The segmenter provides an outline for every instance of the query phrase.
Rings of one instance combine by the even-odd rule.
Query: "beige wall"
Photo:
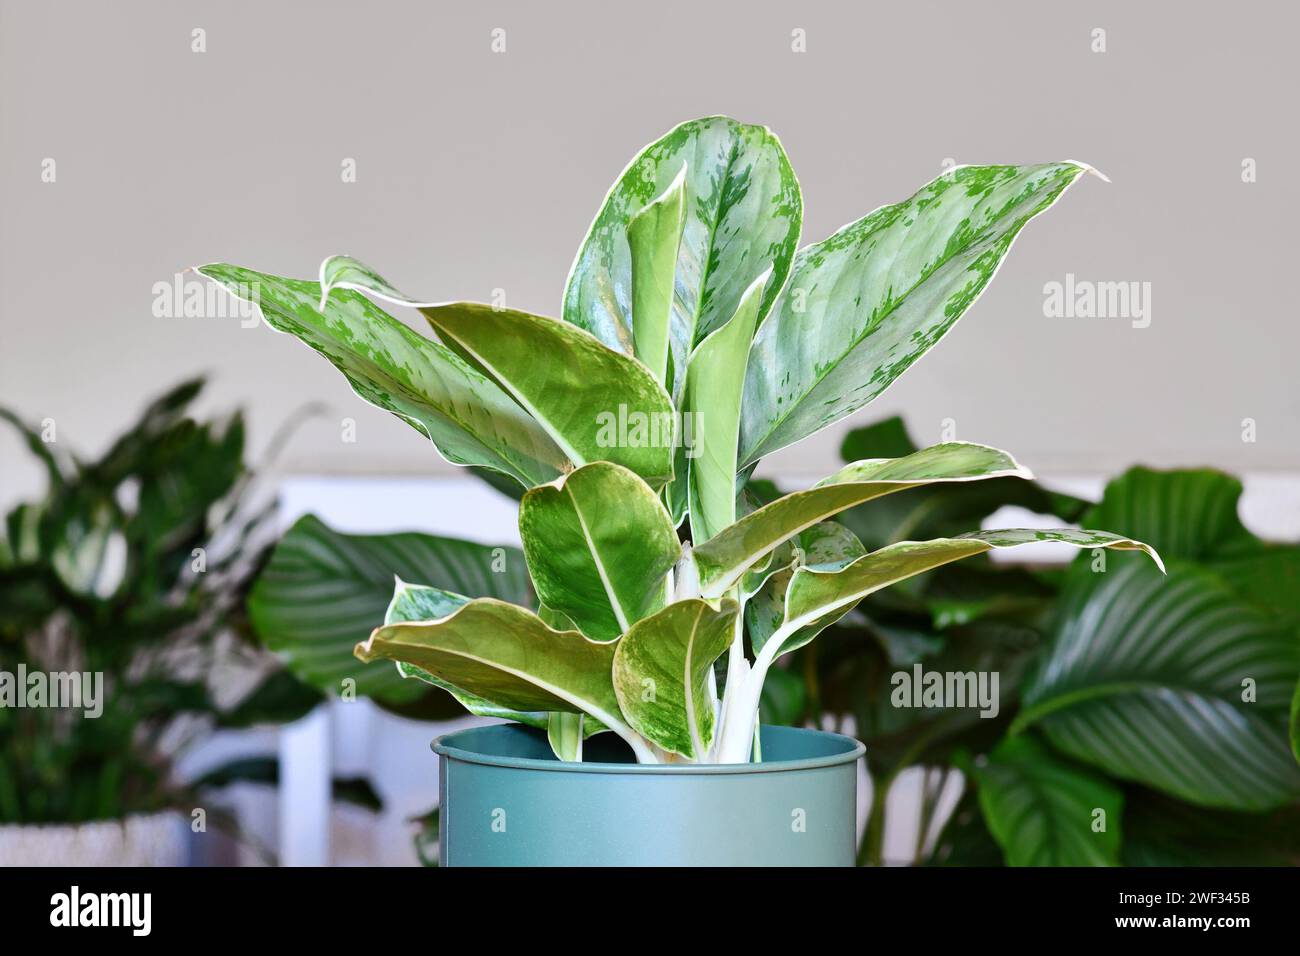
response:
[[[501,287],[510,305],[555,314],[571,257],[608,185],[639,146],[680,120],[717,111],[769,125],[781,136],[804,186],[806,242],[909,192],[939,172],[942,162],[1026,162],[1076,157],[1100,167],[1114,182],[1086,179],[1025,233],[989,292],[939,347],[859,420],[903,410],[922,439],[938,440],[943,419],[954,418],[958,437],[1005,445],[1040,472],[1105,472],[1138,460],[1264,470],[1300,467],[1300,327],[1290,286],[1296,266],[1296,15],[1294,5],[1237,3],[1213,13],[1176,3],[396,3],[0,3],[0,402],[57,422],[60,442],[96,450],[149,394],[185,374],[213,372],[210,408],[246,405],[260,444],[292,406],[325,397],[337,413],[302,432],[287,461],[297,472],[427,472],[447,468],[409,429],[358,403],[327,363],[290,339],[228,320],[153,317],[153,286],[188,265],[219,259],[306,278],[327,253],[349,252],[378,266],[401,287],[432,297],[485,299]],[[1150,282],[1152,321],[1044,318],[1043,285],[1069,273],[1086,280]],[[840,428],[772,461],[777,468],[816,473],[832,465]],[[31,488],[35,478],[4,435],[0,498]],[[340,441],[339,417],[356,417],[357,443]],[[489,52],[492,28],[506,29],[507,53]],[[190,52],[193,28],[206,29],[207,53]],[[1091,53],[1092,29],[1106,29],[1107,53]],[[341,161],[356,159],[357,183],[340,182]],[[1241,441],[1241,419],[1256,419],[1258,442]],[[1258,182],[1242,183],[1242,160],[1257,161]],[[40,182],[44,158],[56,160],[57,182]],[[793,29],[806,30],[807,53],[791,52]]]

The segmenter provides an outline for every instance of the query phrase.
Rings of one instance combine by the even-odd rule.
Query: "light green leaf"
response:
[[[672,521],[655,492],[632,472],[615,464],[600,462],[582,467],[557,482],[530,490],[521,503],[519,523],[525,556],[537,591],[544,604],[566,616],[586,635],[597,640],[612,640],[627,630],[630,625],[664,606],[667,574],[682,552]]]
[[[1061,599],[1060,624],[1037,671],[1027,683],[1013,731],[1032,725],[1040,727],[1058,750],[1119,776],[1202,806],[1261,811],[1300,799],[1300,773],[1287,742],[1288,711],[1300,666],[1300,647],[1294,627],[1251,605],[1214,574],[1191,563],[1174,562],[1165,578],[1144,563],[1112,559],[1104,573],[1093,572],[1091,562],[1073,566]],[[1223,771],[1229,757],[1233,771]]]
[[[745,605],[747,630],[754,653],[759,653],[768,639],[784,623],[786,591],[795,571],[801,567],[822,571],[837,571],[866,554],[866,550],[861,543],[849,530],[834,522],[826,521],[807,529],[783,547],[790,547],[789,561],[770,575],[762,587]],[[790,635],[789,640],[794,646],[801,646],[817,635],[819,628],[811,633],[801,632]]]
[[[611,348],[633,354],[631,257],[627,235],[632,218],[665,189],[686,166],[685,222],[677,260],[671,335],[671,364],[676,370],[684,369],[693,347],[734,315],[745,290],[770,262],[774,270],[758,314],[765,317],[786,278],[799,239],[803,205],[797,181],[778,139],[766,127],[745,125],[724,117],[709,117],[681,124],[644,149],[629,165],[611,189],[575,259],[565,290],[563,318],[591,333]],[[671,389],[680,407],[684,376],[677,375]]]
[[[942,337],[986,287],[1026,221],[1048,208],[1087,167],[1068,162],[1041,165],[961,167],[948,171],[907,200],[881,208],[797,255],[785,290],[754,340],[746,381],[740,457],[742,466],[791,444],[855,412],[876,397]]]
[[[523,554],[516,548],[499,549],[425,534],[354,535],[335,532],[311,514],[298,520],[275,547],[268,566],[260,573],[247,604],[251,622],[266,646],[283,657],[288,668],[301,679],[317,688],[337,694],[345,677],[355,679],[357,692],[389,705],[407,704],[424,693],[418,684],[403,680],[391,667],[360,664],[352,650],[384,618],[393,594],[394,575],[407,580],[431,581],[459,595],[494,597],[526,605],[532,600]]]
[[[685,218],[685,184],[686,166],[683,165],[677,176],[661,196],[654,200],[632,218],[628,226],[632,296],[632,321],[635,355],[654,375],[661,384],[670,385],[668,362],[676,266]]]
[[[687,374],[686,411],[693,426],[692,445],[687,450],[689,465],[689,506],[693,538],[698,541],[708,540],[735,522],[736,514],[736,477],[742,393],[749,347],[758,319],[758,311],[765,286],[770,277],[770,270],[760,275],[743,294],[734,317],[703,340],[691,356]]]
[[[527,486],[553,480],[568,465],[566,456],[538,422],[493,381],[445,346],[417,334],[357,292],[338,289],[320,309],[321,288],[318,283],[278,277],[224,264],[200,266],[197,271],[223,285],[233,296],[257,303],[268,325],[278,331],[292,334],[326,357],[345,376],[361,399],[392,412],[426,435],[447,460],[457,465],[477,465],[507,474]]]
[[[987,763],[971,768],[984,818],[1010,866],[1116,866],[1120,864],[1122,793],[1102,776],[1066,763],[1030,737],[1005,739],[988,757]]]
[[[413,665],[465,691],[513,711],[559,711],[590,714],[626,740],[644,763],[653,759],[647,748],[629,730],[622,720],[612,682],[614,645],[589,640],[577,631],[555,631],[529,610],[492,599],[473,600],[442,620],[389,625],[375,630],[369,639],[355,648],[361,660],[387,659]]]
[[[424,621],[435,621],[449,616],[471,600],[467,597],[437,588],[407,583],[398,578],[392,598],[383,620],[384,625]],[[543,712],[523,712],[501,707],[492,702],[467,692],[412,664],[399,662],[396,669],[403,677],[416,678],[447,691],[467,710],[475,715],[516,721],[533,727],[547,728],[549,715]]]
[[[1053,542],[1091,549],[1141,550],[1159,564],[1159,556],[1145,544],[1105,532],[1072,530],[1004,529],[920,542],[901,542],[870,553],[837,570],[823,570],[807,567],[796,570],[787,589],[785,617],[778,635],[785,635],[776,649],[764,648],[764,656],[772,658],[800,647],[827,626],[840,618],[866,595],[926,571],[960,559],[998,549],[1039,542]]]
[[[576,467],[595,461],[609,461],[623,465],[657,488],[672,478],[675,431],[673,402],[643,364],[603,345],[595,337],[561,320],[479,303],[464,302],[441,304],[421,302],[400,294],[366,265],[338,255],[323,263],[324,293],[332,296],[340,289],[362,290],[402,305],[418,309],[445,343],[492,379],[531,416]]]
[[[705,601],[694,599],[678,602],[633,625],[618,644],[613,662],[614,686],[623,715],[636,731],[662,748],[695,760],[707,751],[713,739],[714,717],[707,679],[714,663],[731,644],[739,608],[735,601],[725,600],[717,610]]]
[[[727,592],[750,567],[783,541],[840,512],[880,496],[936,482],[968,481],[1010,476],[1029,477],[1029,473],[1004,451],[976,444],[955,442],[931,447],[899,459],[873,459],[852,463],[809,490],[789,494],[755,511],[694,549],[705,598],[716,598]]]
[[[557,758],[563,761],[580,762],[582,758],[583,732],[583,723],[586,715],[561,712],[553,712],[548,715],[548,740]]]

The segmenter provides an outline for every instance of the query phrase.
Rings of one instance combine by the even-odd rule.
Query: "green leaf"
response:
[[[566,616],[585,634],[596,640],[611,640],[626,631],[631,624],[664,606],[667,574],[682,552],[672,520],[654,491],[632,472],[615,464],[598,462],[579,469],[554,483],[527,492],[520,507],[519,527],[530,572],[542,603]]]
[[[1065,763],[1032,738],[1020,737],[1004,740],[988,757],[986,765],[971,767],[985,820],[1011,866],[1118,866],[1121,841],[1120,820],[1124,799],[1119,789],[1101,776]]]
[[[707,678],[714,663],[731,645],[739,609],[735,601],[724,601],[717,610],[701,599],[680,601],[633,625],[618,644],[613,667],[614,686],[622,712],[633,729],[663,749],[696,760],[706,752],[713,740],[714,716]]]
[[[1294,629],[1244,601],[1214,574],[1192,564],[1174,562],[1166,579],[1145,564],[1113,560],[1105,573],[1092,573],[1086,563],[1074,568],[1061,599],[1060,625],[1037,672],[1025,686],[1022,710],[1012,730],[1037,724],[1060,750],[1116,776],[1135,781],[1196,804],[1242,810],[1266,810],[1300,798],[1300,772],[1286,742],[1287,714],[1300,665],[1300,647]],[[1224,772],[1228,756],[1233,771]]]
[[[1289,730],[1289,735],[1292,751],[1297,761],[1300,761],[1300,683],[1298,683],[1293,697],[1290,711]]]
[[[854,413],[875,398],[943,336],[983,291],[1026,221],[1049,207],[1086,168],[1074,162],[1041,165],[961,167],[948,171],[907,200],[881,208],[796,255],[785,290],[754,340],[746,378],[741,450],[742,467]]]
[[[632,218],[628,226],[632,299],[632,324],[635,355],[654,375],[661,384],[670,387],[669,366],[670,331],[676,266],[685,219],[685,184],[686,166],[683,165],[677,176],[661,196],[654,200]]]
[[[351,535],[335,532],[310,514],[298,520],[280,541],[253,589],[247,605],[251,623],[268,648],[283,655],[288,668],[302,680],[322,690],[337,694],[345,677],[356,679],[356,691],[386,705],[408,704],[423,693],[419,685],[403,679],[390,667],[363,665],[354,658],[352,650],[384,617],[392,596],[394,575],[406,580],[432,581],[460,595],[497,597],[523,604],[532,603],[523,556],[516,548],[496,548],[423,534]]]
[[[326,357],[347,379],[361,399],[392,412],[426,435],[447,460],[457,465],[478,465],[508,474],[527,487],[553,479],[566,468],[567,458],[542,426],[489,377],[446,347],[416,333],[356,291],[337,290],[322,304],[319,283],[283,278],[225,264],[200,266],[197,272],[217,281],[238,298],[256,302],[270,327],[294,335]]]
[[[789,272],[802,223],[802,201],[797,181],[778,139],[765,127],[745,125],[724,117],[708,117],[684,123],[644,149],[629,165],[609,192],[576,257],[566,285],[563,310],[565,320],[590,332],[611,348],[633,354],[632,267],[628,230],[633,218],[686,168],[685,223],[678,253],[671,330],[671,365],[683,370],[693,347],[734,315],[744,292],[771,262],[774,272],[759,309],[759,321],[767,314]],[[672,390],[680,405],[683,376],[678,375]]]
[[[393,596],[383,620],[384,625],[412,622],[435,621],[447,617],[469,602],[469,598],[433,587],[408,583],[397,579]],[[549,725],[549,714],[542,712],[523,712],[501,707],[490,701],[470,693],[412,664],[399,662],[396,669],[403,677],[416,678],[445,690],[470,713],[481,716],[515,721],[543,729]]]
[[[895,496],[846,511],[837,518],[854,532],[871,549],[906,540],[922,540],[957,535],[980,525],[983,519],[1004,506],[1017,506],[1074,524],[1091,504],[1087,501],[1047,489],[1033,481],[1019,478],[1003,478],[977,482],[938,485],[917,489],[907,495]],[[841,444],[841,456],[846,462],[867,458],[893,458],[906,456],[917,451],[900,418],[894,417],[849,432]],[[1100,521],[1088,522],[1092,527],[1111,527]]]
[[[902,542],[870,553],[837,570],[820,570],[806,566],[795,571],[786,592],[785,618],[778,631],[785,636],[774,656],[788,652],[806,643],[822,629],[840,618],[865,596],[915,575],[957,560],[993,550],[1040,542],[1053,542],[1093,549],[1142,550],[1159,563],[1159,556],[1145,544],[1105,532],[1081,530],[1002,529],[922,542]]]
[[[1147,541],[1168,559],[1206,560],[1254,548],[1257,540],[1243,527],[1238,516],[1238,503],[1242,490],[1241,481],[1224,473],[1208,469],[1171,471],[1159,471],[1143,467],[1134,467],[1107,484],[1102,500],[1083,516],[1083,522],[1093,526],[1114,527]]]
[[[622,720],[611,677],[615,651],[613,643],[594,642],[576,631],[555,631],[530,611],[493,599],[475,599],[441,620],[389,625],[376,629],[369,639],[355,648],[358,657],[366,661],[385,659],[411,664],[458,688],[513,711],[560,711],[590,714],[625,739],[644,762],[651,756]]]
[[[548,716],[547,730],[549,742],[557,758],[564,761],[582,761],[583,723],[586,715],[581,713],[551,712]]]
[[[335,289],[365,291],[400,305],[417,308],[445,343],[494,381],[535,420],[575,467],[599,460],[623,465],[657,488],[672,478],[675,434],[673,401],[643,364],[602,344],[597,338],[561,320],[479,303],[436,304],[417,301],[399,293],[365,264],[344,256],[334,256],[322,263],[323,294],[333,297]]]
[[[789,494],[753,512],[694,549],[704,597],[715,598],[727,592],[744,573],[781,542],[842,511],[875,498],[935,482],[964,482],[1004,476],[1028,477],[1028,473],[1005,451],[980,445],[956,442],[937,445],[899,459],[874,459],[852,463],[808,490]]]
[[[807,704],[807,689],[803,680],[795,673],[778,667],[770,670],[764,683],[760,703],[761,724],[776,725],[798,726],[802,720]]]
[[[736,482],[741,402],[748,351],[758,319],[758,308],[771,271],[765,271],[747,288],[732,319],[704,339],[692,354],[687,373],[686,411],[693,426],[692,447],[687,450],[689,465],[689,507],[693,539],[699,541],[708,540],[735,522],[736,514]]]
[[[866,554],[866,550],[854,535],[840,524],[827,521],[801,532],[794,540],[798,550],[791,549],[790,560],[769,576],[763,586],[746,604],[745,611],[748,633],[754,653],[760,652],[764,644],[785,620],[786,591],[795,572],[801,566],[823,571],[837,571]],[[813,633],[801,633],[790,636],[791,648],[801,646],[817,635]]]
[[[1225,867],[1258,866],[1293,867],[1300,863],[1300,806],[1289,805],[1267,814],[1212,810],[1193,806],[1142,788],[1129,788],[1125,798],[1122,859],[1125,866],[1212,866]]]

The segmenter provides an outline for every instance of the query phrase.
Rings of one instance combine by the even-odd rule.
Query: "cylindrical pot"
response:
[[[182,866],[187,862],[189,829],[183,816],[174,810],[155,813],[134,815],[122,819],[98,821],[80,824],[22,825],[0,825],[0,866]]]
[[[561,762],[553,756],[544,734],[518,725],[496,725],[452,733],[434,740],[433,749],[440,757],[440,858],[443,865],[492,866],[852,866],[855,856],[857,762],[864,745],[846,736],[813,730],[770,726],[761,728],[761,763],[710,765],[639,765],[611,733],[587,740],[584,763]]]

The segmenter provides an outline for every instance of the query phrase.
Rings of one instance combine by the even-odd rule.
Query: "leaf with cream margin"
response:
[[[1005,451],[973,443],[955,442],[933,446],[899,459],[873,459],[852,463],[808,490],[788,494],[754,511],[694,549],[704,598],[717,598],[726,593],[754,565],[780,543],[842,511],[878,497],[937,482],[969,481],[1011,476],[1027,477],[1031,475]]]
[[[613,669],[614,686],[622,712],[633,729],[663,749],[693,760],[706,754],[713,740],[714,716],[708,680],[713,664],[730,646],[739,609],[735,601],[726,600],[717,609],[699,598],[678,602],[633,625],[617,645]]]
[[[685,218],[685,177],[687,168],[685,163],[666,191],[631,218],[627,230],[630,253],[630,271],[632,295],[632,325],[635,356],[667,387],[671,385],[669,374],[670,330],[676,266]]]
[[[575,258],[565,287],[563,319],[592,333],[611,348],[634,353],[632,267],[628,230],[636,214],[665,191],[685,165],[685,221],[677,258],[670,345],[672,367],[684,370],[693,347],[734,315],[744,292],[770,262],[774,271],[759,310],[760,321],[767,314],[789,272],[798,243],[802,221],[802,200],[798,182],[778,138],[765,127],[744,124],[718,115],[685,122],[641,150],[610,189]],[[671,390],[680,407],[685,376],[678,375]]]
[[[1164,571],[1158,554],[1146,544],[1106,532],[1072,530],[1004,529],[920,542],[901,542],[870,553],[837,570],[825,571],[804,567],[795,570],[786,589],[784,618],[777,630],[763,643],[750,675],[737,693],[731,711],[738,719],[728,717],[718,749],[719,762],[742,762],[748,753],[753,731],[753,718],[767,671],[777,658],[812,641],[821,631],[848,613],[861,599],[874,592],[944,564],[989,551],[1041,542],[1065,543],[1080,548],[1104,548],[1120,550],[1142,550]]]
[[[702,341],[691,356],[687,373],[686,412],[693,424],[692,445],[688,452],[690,516],[693,540],[702,541],[709,539],[734,523],[736,518],[736,480],[741,406],[746,364],[764,289],[772,274],[768,269],[745,290],[733,318]]]
[[[345,376],[357,394],[371,404],[396,414],[429,438],[447,460],[458,465],[480,466],[506,474],[528,487],[551,480],[564,471],[569,459],[541,425],[496,383],[446,346],[417,334],[358,292],[339,290],[322,305],[320,286],[315,282],[283,278],[225,264],[199,266],[196,272],[216,281],[235,297],[256,303],[268,325],[278,331],[294,335],[324,356]]]
[[[422,302],[400,294],[371,268],[349,257],[335,256],[322,263],[322,295],[333,296],[335,290],[355,290],[420,311],[444,343],[486,374],[535,420],[575,467],[599,460],[623,465],[657,488],[673,477],[674,406],[667,392],[639,361],[607,347],[585,331],[558,319],[473,302],[443,303]],[[621,422],[645,422],[648,426],[638,439],[618,434]]]
[[[470,602],[470,598],[434,587],[407,583],[398,578],[395,583],[393,596],[384,618],[384,625],[439,620],[449,616]],[[531,726],[545,729],[548,725],[548,714],[544,712],[524,712],[502,707],[481,697],[471,694],[417,666],[399,661],[396,668],[403,677],[416,678],[445,690],[472,714],[515,721]]]
[[[656,493],[635,474],[613,463],[599,462],[585,466],[555,482],[530,490],[520,503],[519,526],[526,561],[540,599],[547,607],[562,614],[587,636],[601,641],[614,640],[638,620],[664,607],[668,572],[681,555],[681,545],[670,517]]]
[[[464,691],[514,711],[559,711],[590,714],[629,743],[640,762],[655,762],[654,754],[623,722],[612,681],[615,644],[592,641],[576,631],[556,631],[545,624],[534,612],[490,598],[470,601],[447,617],[434,621],[387,625],[375,630],[367,641],[357,646],[356,653],[361,660],[388,659],[415,666]]]
[[[833,521],[825,521],[805,530],[781,547],[789,548],[791,560],[768,574],[762,586],[745,605],[747,630],[754,653],[758,654],[767,640],[784,623],[786,590],[795,572],[802,567],[820,571],[837,571],[866,554],[866,549],[851,531]]]
[[[785,619],[777,633],[783,638],[775,653],[766,646],[761,654],[769,660],[804,645],[868,594],[923,572],[957,560],[995,550],[1042,542],[1061,543],[1084,549],[1140,550],[1149,555],[1163,571],[1159,555],[1146,544],[1107,532],[1087,530],[1004,529],[975,532],[965,535],[922,542],[901,542],[870,553],[837,570],[826,571],[805,567],[794,572],[787,590]]]
[[[564,761],[581,762],[584,738],[583,727],[586,715],[581,713],[551,712],[548,716],[547,730],[549,743],[557,758]]]
[[[754,339],[746,380],[740,457],[742,467],[843,419],[876,398],[949,330],[987,286],[1025,223],[1048,208],[1088,168],[1079,163],[1065,162],[1025,166],[966,166],[947,171],[907,200],[883,207],[797,254],[783,293]]]

